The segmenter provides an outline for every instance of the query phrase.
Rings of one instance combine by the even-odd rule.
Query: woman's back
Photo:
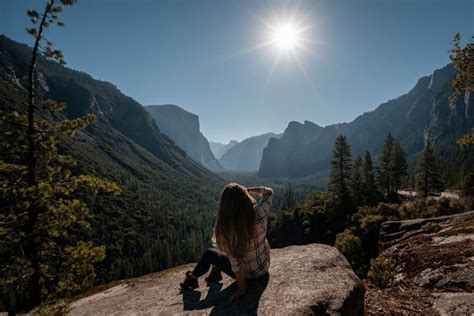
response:
[[[268,216],[272,203],[273,192],[272,188],[261,187],[257,188],[252,188],[254,192],[249,192],[261,197],[254,207],[255,215],[255,233],[243,258],[236,258],[229,256],[233,272],[243,270],[247,279],[252,279],[260,277],[267,273],[270,265],[270,247],[266,237],[267,231],[267,224]]]

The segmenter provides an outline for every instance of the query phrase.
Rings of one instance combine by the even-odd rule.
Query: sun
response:
[[[272,27],[271,37],[271,41],[279,50],[284,51],[294,50],[301,45],[301,38],[300,34],[301,32],[295,24],[290,22],[280,24]]]
[[[303,13],[299,7],[285,8],[277,9],[270,7],[265,15],[253,15],[257,23],[249,27],[252,31],[252,35],[256,35],[254,38],[254,45],[244,48],[233,53],[226,58],[234,58],[253,53],[258,51],[263,53],[265,61],[270,61],[269,65],[270,67],[266,82],[268,82],[277,66],[280,62],[289,65],[296,64],[307,78],[309,78],[304,63],[306,58],[313,58],[317,47],[322,43],[318,39],[319,20],[315,18],[311,10],[307,10]]]

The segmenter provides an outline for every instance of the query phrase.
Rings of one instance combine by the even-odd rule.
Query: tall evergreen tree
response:
[[[453,89],[452,97],[456,97],[461,94],[474,92],[474,36],[469,40],[464,47],[461,47],[461,37],[460,33],[455,34],[455,35],[452,43],[453,47],[450,51],[449,57],[455,68],[457,72],[455,77],[450,84]]]
[[[390,170],[391,188],[394,193],[397,193],[400,188],[402,184],[402,180],[407,174],[407,165],[405,157],[405,153],[403,149],[398,141],[393,141],[392,147],[389,168]]]
[[[459,96],[463,94],[471,98],[474,91],[474,36],[468,41],[464,47],[461,47],[461,37],[460,33],[455,34],[452,44],[453,44],[453,47],[450,51],[449,57],[457,72],[455,77],[451,82],[451,87],[454,89],[450,97],[453,104]],[[458,139],[458,145],[462,148],[474,146],[474,128],[472,128],[470,132]]]
[[[36,98],[36,63],[39,53],[64,65],[65,62],[61,51],[52,47],[52,43],[45,39],[44,31],[52,24],[63,25],[58,16],[62,9],[61,5],[72,5],[76,0],[48,0],[41,14],[34,10],[26,11],[33,25],[26,31],[35,38],[28,78],[28,103],[25,113],[2,113],[0,120],[2,131],[0,146],[3,160],[0,160],[0,271],[0,293],[16,303],[8,306],[10,312],[17,312],[19,307],[26,311],[45,300],[71,294],[83,288],[91,285],[95,275],[93,264],[104,259],[106,247],[93,245],[90,241],[84,240],[85,232],[90,226],[88,221],[91,215],[86,203],[77,197],[89,188],[92,197],[100,190],[116,193],[120,190],[116,184],[88,175],[74,175],[71,170],[76,163],[71,156],[59,153],[57,146],[60,137],[73,136],[77,129],[85,127],[95,118],[91,115],[73,120],[59,120],[56,113],[64,109],[65,105],[51,100],[41,101]]]
[[[392,157],[392,153],[393,145],[395,141],[390,132],[384,143],[381,154],[379,160],[378,179],[381,189],[387,196],[391,194],[391,184],[392,182],[390,168],[390,162]]]
[[[350,194],[350,190],[349,190],[352,178],[352,166],[351,149],[346,137],[343,135],[339,135],[336,139],[333,151],[333,157],[330,164],[331,168],[328,189],[336,204],[336,207],[343,217],[347,217],[351,215],[353,208]]]
[[[358,206],[367,205],[372,205],[376,204],[379,200],[379,194],[375,183],[375,179],[372,160],[370,153],[367,150],[363,158],[359,156],[354,162],[353,170],[353,174],[351,184],[352,201]]]
[[[370,152],[366,151],[363,159],[362,166],[362,181],[363,185],[362,190],[362,194],[364,198],[364,204],[369,205],[373,205],[377,203],[379,199],[379,193],[375,182],[375,178],[372,159]]]
[[[441,190],[442,186],[441,175],[436,156],[431,143],[428,139],[423,150],[418,159],[416,164],[415,173],[415,188],[417,192],[418,196],[426,197],[433,193]]]
[[[378,179],[381,189],[386,196],[391,197],[396,196],[397,192],[400,188],[402,184],[403,177],[407,175],[407,165],[404,151],[399,142],[394,139],[390,133],[389,133],[385,141],[380,158]]]
[[[364,180],[364,161],[359,155],[354,161],[353,168],[353,172],[351,182],[351,186],[352,200],[355,205],[362,205],[365,199],[364,196],[364,185],[365,187]]]

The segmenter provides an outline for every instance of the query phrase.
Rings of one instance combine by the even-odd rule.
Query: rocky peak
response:
[[[312,122],[305,120],[303,124],[295,121],[291,121],[288,126],[285,130],[281,140],[288,143],[301,144],[307,144],[317,139],[321,134],[324,128]]]
[[[302,245],[271,250],[271,264],[269,276],[248,282],[248,293],[234,304],[226,304],[227,300],[237,288],[236,283],[233,279],[225,277],[223,281],[207,286],[201,278],[199,289],[180,292],[179,285],[186,271],[193,269],[194,263],[133,279],[117,282],[105,290],[98,290],[72,302],[71,315],[112,314],[195,314],[246,315],[267,314],[291,315],[300,314],[333,315],[357,315],[362,313],[364,292],[361,282],[352,270],[345,257],[333,247],[319,244]]]

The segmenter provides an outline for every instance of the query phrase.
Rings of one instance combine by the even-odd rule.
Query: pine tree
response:
[[[105,255],[105,246],[95,246],[89,241],[83,240],[84,232],[90,228],[89,219],[91,215],[86,203],[77,197],[89,189],[91,199],[101,190],[117,194],[120,190],[116,184],[88,175],[74,175],[71,170],[75,165],[75,161],[71,156],[59,153],[57,148],[60,137],[74,136],[76,130],[87,126],[95,118],[91,115],[73,120],[59,120],[58,112],[63,110],[66,105],[52,100],[40,101],[35,97],[36,67],[38,55],[42,53],[46,58],[55,60],[61,64],[65,63],[61,50],[53,49],[52,43],[45,39],[44,30],[54,23],[63,26],[58,17],[63,5],[73,5],[74,0],[49,0],[42,15],[32,9],[27,12],[34,26],[26,30],[35,38],[28,78],[28,100],[26,113],[2,113],[0,120],[2,131],[0,147],[4,160],[0,160],[0,272],[0,293],[14,297],[19,306],[10,306],[12,312],[18,311],[18,307],[27,310],[37,305],[44,300],[68,295],[92,284],[95,275],[93,264],[103,259]]]
[[[456,77],[452,80],[451,85],[453,89],[453,94],[450,96],[456,98],[458,95],[470,92],[474,92],[474,35],[462,49],[461,44],[461,37],[459,33],[455,34],[455,35],[452,43],[453,47],[450,51],[449,57],[455,68],[457,72]]]
[[[375,178],[372,159],[370,152],[366,151],[363,159],[362,166],[362,184],[363,182],[362,190],[362,194],[364,198],[363,200],[365,205],[374,205],[378,202],[379,198],[379,193],[376,186],[375,182]]]
[[[430,141],[428,140],[425,145],[423,150],[418,159],[416,164],[415,175],[415,188],[417,192],[418,196],[426,197],[433,193],[440,191],[442,188],[441,174],[440,171],[435,154]]]
[[[340,214],[338,215],[346,220],[351,214],[353,210],[353,206],[349,190],[352,178],[352,166],[351,149],[346,137],[340,134],[336,139],[333,151],[333,157],[330,164],[331,168],[328,187],[328,191],[331,195],[335,203],[336,209]]]
[[[461,47],[461,37],[459,33],[456,33],[452,42],[453,48],[451,49],[449,57],[457,72],[455,77],[451,82],[451,86],[454,90],[450,96],[451,102],[454,103],[459,96],[464,94],[472,99],[472,95],[474,92],[474,36],[471,37],[470,41],[466,43],[465,47]],[[458,145],[463,148],[474,146],[474,128],[472,128],[470,133],[467,134],[458,139]]]
[[[385,141],[380,158],[379,169],[379,176],[378,178],[380,187],[386,196],[391,197],[396,196],[397,192],[400,188],[402,184],[402,180],[407,174],[407,165],[404,151],[399,142],[394,139],[390,133],[389,133]]]
[[[390,170],[391,188],[394,193],[397,193],[400,188],[402,183],[402,179],[407,175],[407,165],[405,157],[405,153],[399,142],[393,141],[389,166]]]
[[[392,156],[392,150],[394,141],[395,141],[390,132],[384,143],[381,154],[379,160],[379,169],[378,178],[379,184],[383,192],[388,196],[391,194],[391,184],[392,182],[390,168],[390,163]]]
[[[363,158],[359,156],[354,162],[353,170],[353,174],[351,184],[352,201],[358,206],[367,205],[375,205],[379,200],[379,194],[375,183],[375,179],[372,160],[370,153],[367,150]]]
[[[353,173],[351,181],[351,187],[352,199],[355,205],[362,205],[364,202],[364,192],[363,194],[364,186],[364,163],[362,158],[359,156],[354,160],[353,169]]]

